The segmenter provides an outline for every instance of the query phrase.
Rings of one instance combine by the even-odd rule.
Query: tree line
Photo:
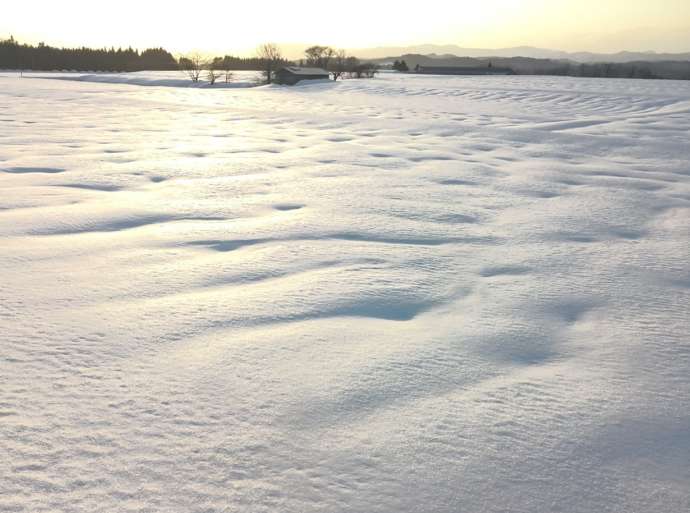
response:
[[[376,64],[368,62],[362,62],[357,58],[353,56],[348,56],[346,51],[341,49],[337,49],[327,46],[314,45],[308,48],[304,51],[305,57],[301,59],[299,64],[307,66],[321,68],[330,72],[336,81],[340,78],[373,78],[378,72],[379,68]]]
[[[372,63],[363,62],[341,50],[335,49],[329,46],[315,45],[306,49],[303,58],[293,62],[284,57],[279,47],[271,42],[258,47],[255,57],[241,57],[227,55],[220,57],[206,57],[198,53],[182,56],[178,59],[162,48],[147,49],[141,52],[131,48],[59,48],[40,43],[36,45],[21,44],[11,37],[0,41],[0,69],[32,70],[41,71],[67,70],[72,71],[127,72],[147,70],[173,70],[182,69],[194,83],[203,79],[213,84],[221,78],[228,82],[232,79],[232,70],[248,70],[261,71],[265,82],[271,83],[277,70],[283,66],[294,65],[322,68],[330,72],[335,80],[342,78],[371,78],[378,72],[378,66]]]
[[[172,70],[178,68],[178,61],[168,52],[161,48],[147,49],[141,52],[131,48],[111,48],[95,49],[83,47],[79,48],[57,48],[41,43],[36,46],[18,43],[14,37],[4,40],[0,40],[0,69],[18,69],[43,71],[64,70],[87,71],[129,71],[152,70]]]
[[[210,58],[204,58],[201,54],[196,53],[181,57],[179,61],[180,67],[194,83],[204,79],[212,85],[220,78],[224,78],[225,82],[230,82],[232,78],[232,70],[261,70],[262,82],[270,84],[275,81],[275,74],[282,66],[303,66],[320,68],[330,72],[334,80],[345,78],[373,78],[378,71],[378,65],[371,63],[362,63],[356,57],[347,55],[346,50],[337,50],[327,46],[316,45],[306,49],[303,58],[298,61],[291,61],[283,57],[281,49],[275,43],[266,43],[259,46],[255,56],[251,58],[240,58],[229,56]]]
[[[196,71],[192,70],[190,77],[198,79],[207,78],[211,83],[222,77],[228,82],[232,76],[231,70],[248,70],[261,71],[266,82],[272,81],[274,72],[284,65],[297,65],[323,68],[331,72],[334,79],[372,77],[378,70],[377,65],[369,62],[361,62],[356,57],[347,55],[345,51],[326,46],[316,45],[306,49],[304,57],[296,61],[291,61],[283,57],[278,46],[271,44],[262,45],[253,57],[240,57],[229,55],[211,58],[202,58],[197,55],[184,56],[177,59],[169,52],[162,48],[154,48],[141,51],[130,48],[59,48],[41,43],[37,45],[21,44],[11,37],[0,41],[0,69],[50,71],[57,70],[123,72],[150,70],[176,70],[181,68],[190,74],[190,68],[201,67]],[[653,62],[581,64],[550,60],[509,58],[499,60],[498,65],[510,67],[518,74],[560,75],[590,77],[656,78],[690,79],[690,62]],[[404,59],[394,62],[392,68],[399,71],[408,71],[408,65]]]
[[[553,70],[554,75],[582,77],[615,78],[630,78],[653,79],[662,77],[653,72],[648,65],[644,64],[626,63],[603,63],[581,64],[573,64],[567,63]]]
[[[520,62],[513,64],[509,62],[502,64],[512,68],[518,74],[545,75],[599,78],[624,78],[647,79],[677,79],[686,80],[690,79],[690,62],[664,61],[650,62],[646,61],[617,63],[578,63],[546,60],[542,63],[524,65]]]
[[[409,68],[405,60],[404,59],[402,60],[395,60],[392,66],[392,69],[396,71],[403,72],[408,72]]]
[[[385,64],[398,71],[416,70],[417,66],[460,67],[495,67],[509,68],[518,75],[534,75],[615,78],[659,79],[690,79],[690,61],[642,61],[615,63],[608,62],[594,63],[579,63],[572,61],[518,57],[468,58],[451,57],[435,59],[422,55],[407,54],[402,59],[397,59],[391,64]]]

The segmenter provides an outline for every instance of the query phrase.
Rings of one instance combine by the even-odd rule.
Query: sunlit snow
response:
[[[690,82],[536,77],[442,77],[383,74],[374,80],[232,89],[155,87],[168,76],[139,73],[131,86],[96,76],[78,81],[0,74],[0,512],[491,512],[674,513],[690,509]]]

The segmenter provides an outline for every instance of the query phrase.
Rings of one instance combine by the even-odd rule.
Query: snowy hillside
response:
[[[690,82],[517,77],[382,76],[376,80],[215,90],[27,78],[4,74],[0,82],[0,512],[315,512],[668,513],[690,511]]]

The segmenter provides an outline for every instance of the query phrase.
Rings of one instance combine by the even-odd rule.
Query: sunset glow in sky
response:
[[[308,0],[239,2],[212,0],[198,0],[186,3],[167,1],[120,0],[116,2],[96,2],[92,0],[40,0],[7,3],[0,18],[0,38],[12,35],[21,41],[69,46],[163,46],[175,52],[194,50],[240,53],[251,52],[259,43],[270,40],[285,44],[319,43],[352,49],[379,46],[399,46],[430,43],[490,48],[527,45],[567,50],[583,50],[609,52],[623,50],[690,51],[690,0],[471,0],[427,0],[423,2],[405,2],[358,0],[334,2]]]

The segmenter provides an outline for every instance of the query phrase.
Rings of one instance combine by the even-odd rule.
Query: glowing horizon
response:
[[[517,46],[530,46],[570,51],[614,52],[624,51],[690,52],[690,3],[686,0],[658,0],[653,3],[646,0],[563,0],[556,3],[548,0],[504,0],[464,1],[428,0],[416,8],[396,2],[370,2],[351,0],[346,4],[329,4],[311,0],[275,1],[238,5],[216,0],[196,0],[193,11],[177,9],[168,2],[123,0],[117,3],[107,4],[78,0],[64,0],[60,2],[40,1],[6,7],[0,22],[0,37],[13,36],[22,42],[35,43],[42,41],[55,46],[127,47],[144,48],[161,46],[177,54],[197,50],[212,53],[251,54],[257,45],[265,41],[274,41],[285,46],[288,55],[302,45],[323,44],[350,49],[427,44],[456,44],[464,47],[493,49]]]

